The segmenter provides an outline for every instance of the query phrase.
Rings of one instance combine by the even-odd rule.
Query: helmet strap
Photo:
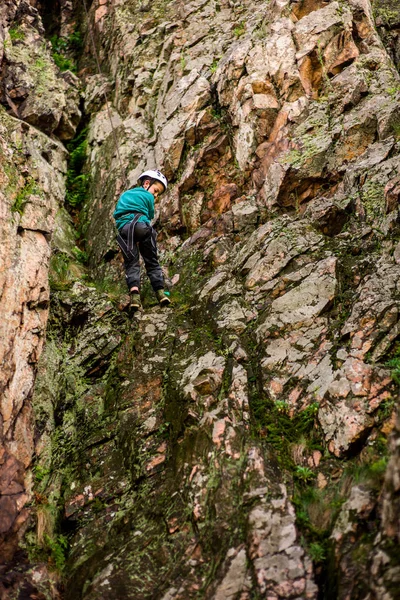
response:
[[[143,181],[142,188],[143,186],[145,190],[148,191],[153,184],[157,181],[156,179],[148,178],[147,178]],[[145,185],[144,185],[147,180],[149,183],[149,184],[146,188]]]

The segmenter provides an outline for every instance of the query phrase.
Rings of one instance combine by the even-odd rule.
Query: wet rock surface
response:
[[[1,527],[10,561],[19,538],[32,557],[33,573],[13,560],[2,572],[5,599],[27,592],[32,597],[77,599],[157,598],[161,600],[208,599],[395,599],[398,592],[398,477],[399,289],[399,87],[396,7],[390,2],[289,0],[230,2],[154,3],[150,6],[106,0],[91,3],[89,20],[104,74],[93,72],[91,38],[85,29],[82,71],[86,133],[84,172],[92,175],[86,204],[56,213],[63,200],[66,152],[60,141],[72,138],[80,117],[78,79],[55,68],[41,22],[45,3],[12,1],[2,7],[2,123],[5,165],[23,149],[15,186],[31,176],[22,197],[6,187],[4,213],[11,216],[4,256],[18,266],[8,270],[5,334],[10,350],[5,354],[4,450],[0,457]],[[159,309],[146,282],[142,289],[144,312],[129,316],[126,295],[116,284],[124,275],[115,243],[112,214],[117,197],[146,168],[156,165],[166,172],[171,185],[156,207],[160,254],[173,299],[172,308]],[[53,231],[51,316],[33,397],[34,429],[31,414],[32,389],[43,344],[49,303],[47,268]],[[78,222],[87,262],[65,273],[60,266],[78,255],[73,227]],[[61,3],[60,31],[67,31],[76,10],[75,4]],[[34,487],[26,476],[35,452]],[[34,489],[34,507],[26,507]],[[4,168],[5,186],[11,177]]]

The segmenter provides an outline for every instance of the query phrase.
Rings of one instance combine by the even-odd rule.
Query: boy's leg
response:
[[[157,297],[161,301],[158,293],[160,290],[164,290],[164,276],[160,265],[158,259],[156,240],[156,235],[154,229],[144,223],[138,223],[135,231],[136,237],[139,243],[139,249],[145,263],[146,271],[153,289],[156,293]],[[166,296],[165,300],[169,303],[169,300]]]
[[[140,274],[139,253],[136,242],[131,249],[131,257],[127,258],[124,254],[124,263],[126,275],[126,280],[129,292],[136,288],[138,292],[140,288]],[[128,243],[129,227],[130,224],[126,224],[122,229],[120,233],[124,240]]]

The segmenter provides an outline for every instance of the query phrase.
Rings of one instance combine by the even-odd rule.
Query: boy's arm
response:
[[[152,200],[149,199],[149,205],[148,207],[150,220],[153,220],[154,216],[154,198],[150,199]]]
[[[114,213],[120,210],[124,210],[124,213],[126,209],[126,205],[128,198],[128,196],[125,191],[119,197],[117,202],[116,205]]]

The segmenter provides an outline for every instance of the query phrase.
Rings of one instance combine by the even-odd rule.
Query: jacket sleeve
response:
[[[154,198],[150,199],[149,200],[149,214],[150,220],[153,220],[155,212],[155,209]]]

